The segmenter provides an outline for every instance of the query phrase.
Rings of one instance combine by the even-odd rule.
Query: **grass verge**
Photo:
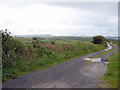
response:
[[[101,82],[104,83],[107,87],[112,88],[118,88],[118,83],[120,86],[120,82],[118,82],[118,50],[116,53],[112,55],[109,59],[108,69],[106,73],[105,73],[103,77],[101,77],[101,79],[105,80]]]

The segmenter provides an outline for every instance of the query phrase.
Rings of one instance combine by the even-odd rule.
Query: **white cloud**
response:
[[[20,2],[10,3],[11,4],[7,3],[8,4],[2,3],[0,5],[0,12],[2,12],[0,15],[0,25],[1,25],[0,29],[6,29],[6,28],[10,31],[15,35],[16,34],[44,34],[63,35],[83,35],[81,36],[88,35],[99,35],[97,34],[106,35],[117,35],[117,9],[116,11],[113,9],[111,8],[117,8],[117,4],[113,3],[105,3],[101,4],[97,3],[87,3],[85,4],[77,3],[77,7],[75,3],[73,3],[70,5],[67,3],[59,5],[55,3],[52,3],[51,5],[48,3],[32,3],[26,4],[28,3],[21,2],[18,0]],[[111,9],[111,11],[108,10]],[[114,29],[114,33],[113,31]]]

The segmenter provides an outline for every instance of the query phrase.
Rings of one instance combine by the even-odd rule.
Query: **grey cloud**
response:
[[[116,16],[116,13],[118,9],[118,3],[114,2],[54,2],[56,3],[52,2],[48,2],[50,3],[45,3],[43,4],[47,4],[51,6],[57,6],[66,7],[73,8],[78,10],[83,9],[81,10],[86,10],[93,11],[97,13],[102,12],[105,14],[106,14],[106,13],[111,15],[111,14]]]
[[[117,30],[117,24],[113,22],[110,22],[108,21],[110,17],[117,17],[118,15],[118,4],[113,2],[58,2],[60,3],[52,2],[47,3],[49,2],[46,3],[43,3],[43,4],[54,7],[54,6],[66,8],[70,8],[78,11],[79,13],[82,10],[88,12],[90,12],[89,15],[83,16],[84,20],[84,21],[82,20],[81,22],[80,16],[81,15],[77,14],[73,16],[71,16],[71,18],[72,22],[66,21],[65,21],[62,23],[66,25],[70,24],[68,25],[73,25],[73,27],[74,27],[78,26],[83,25],[87,27],[87,26],[91,25],[94,27],[86,30],[80,30],[79,28],[75,28],[68,30],[63,30],[63,31],[61,30],[57,32],[62,34],[79,35],[92,35],[96,34],[113,35],[117,35],[118,31],[117,32],[118,28]],[[0,3],[1,4],[9,4],[9,7],[12,7],[14,9],[19,8],[23,8],[29,6],[27,5],[38,4],[42,2],[39,0],[1,0]],[[6,21],[2,23],[9,24],[14,24],[14,22],[10,21]],[[30,30],[28,31],[33,32],[34,28],[33,30]],[[52,29],[48,29],[51,30],[52,32]]]

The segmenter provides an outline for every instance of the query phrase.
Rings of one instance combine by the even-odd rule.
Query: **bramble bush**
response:
[[[26,44],[20,40],[16,39],[17,38],[12,38],[11,34],[10,36],[10,31],[9,33],[6,29],[4,33],[4,31],[1,31],[2,35],[2,64],[3,68],[2,69],[3,73],[2,77],[3,75],[3,80],[5,80],[7,76],[8,77],[13,77],[17,74],[16,71],[16,70],[20,72],[23,71],[25,63],[29,62],[29,60],[33,60],[35,56],[33,52],[30,52]]]

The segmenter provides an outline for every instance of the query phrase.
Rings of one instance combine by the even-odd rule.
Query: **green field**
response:
[[[76,41],[91,41],[92,39],[92,37],[77,37],[63,36],[59,37],[61,36],[55,36],[53,37],[36,37],[40,40],[46,42],[50,41],[63,42]],[[14,37],[24,41],[31,41],[33,37]]]

